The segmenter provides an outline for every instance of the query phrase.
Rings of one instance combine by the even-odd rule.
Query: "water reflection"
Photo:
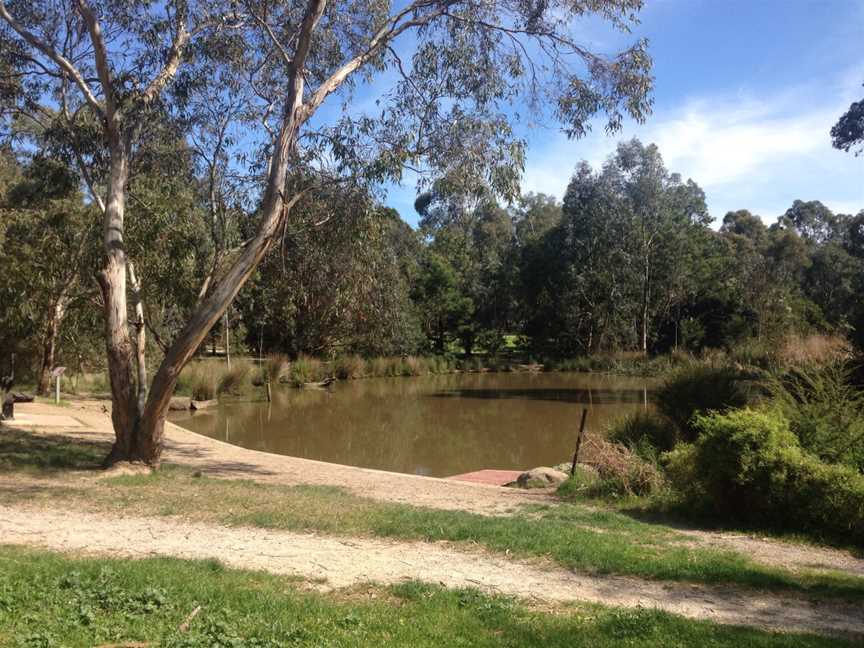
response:
[[[196,432],[253,449],[344,464],[425,475],[444,476],[486,468],[519,469],[562,462],[571,454],[582,406],[589,408],[588,431],[601,431],[612,419],[648,406],[651,385],[643,379],[591,374],[475,374],[350,381],[334,385],[331,390],[297,390],[285,387],[274,390],[272,403],[228,403],[215,410],[172,418],[175,422]]]

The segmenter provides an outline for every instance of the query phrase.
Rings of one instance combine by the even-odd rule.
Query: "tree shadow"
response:
[[[777,539],[798,543],[813,544],[843,550],[857,558],[864,558],[864,547],[850,543],[848,538],[810,533],[768,524],[759,524],[742,520],[727,519],[705,512],[699,512],[680,505],[671,507],[655,508],[638,506],[618,508],[617,512],[643,523],[684,531],[698,531],[714,533],[752,536],[756,538]]]
[[[71,470],[92,470],[101,469],[103,461],[111,449],[111,442],[96,440],[88,440],[55,434],[43,435],[11,427],[2,427],[0,431],[0,472],[25,471],[41,473],[52,473]]]

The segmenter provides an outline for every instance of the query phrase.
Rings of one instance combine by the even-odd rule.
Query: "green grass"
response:
[[[690,620],[657,611],[611,609],[597,606],[563,607],[552,613],[526,608],[507,598],[488,596],[472,589],[450,590],[411,581],[388,588],[364,586],[325,595],[301,591],[289,578],[223,568],[218,562],[154,558],[142,560],[76,559],[50,553],[0,546],[0,645],[21,647],[90,646],[109,643],[152,642],[161,646],[305,646],[358,647],[368,646],[562,648],[664,647],[676,646],[773,648],[778,647],[821,648],[855,646],[851,640],[773,633]],[[179,628],[191,611],[201,606],[184,633]]]
[[[832,573],[794,572],[757,564],[740,553],[687,546],[687,539],[666,527],[641,521],[614,511],[597,510],[569,503],[524,508],[511,516],[490,516],[388,503],[359,497],[334,487],[308,486],[286,487],[192,476],[188,471],[167,466],[149,476],[124,476],[99,481],[86,489],[46,491],[45,498],[75,498],[77,506],[115,514],[136,515],[175,515],[189,519],[228,525],[430,541],[444,541],[480,545],[492,551],[523,557],[547,558],[569,568],[603,574],[623,574],[658,580],[733,584],[777,590],[800,591],[815,595],[864,599],[864,579]],[[15,494],[0,494],[0,503],[10,503]]]

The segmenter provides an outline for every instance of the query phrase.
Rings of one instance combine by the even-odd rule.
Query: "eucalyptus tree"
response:
[[[24,169],[19,180],[11,185],[0,202],[0,216],[3,222],[3,233],[0,237],[0,275],[3,279],[0,297],[4,311],[0,319],[5,333],[12,331],[17,340],[6,340],[13,350],[20,344],[35,343],[38,366],[36,373],[37,394],[47,394],[59,340],[71,311],[89,304],[95,290],[88,272],[95,247],[96,228],[92,226],[93,210],[83,203],[78,187],[78,179],[60,162],[37,155]]]
[[[847,152],[851,150],[855,150],[855,155],[859,155],[864,149],[864,99],[851,104],[849,109],[841,116],[831,130],[832,144],[836,148]]]
[[[310,189],[311,171],[330,163],[333,181],[351,176],[367,181],[398,179],[405,166],[471,191],[482,185],[508,197],[516,193],[524,146],[510,127],[513,103],[527,101],[541,112],[547,101],[568,135],[583,135],[595,113],[605,112],[609,130],[617,129],[626,113],[641,120],[650,109],[650,60],[642,41],[608,58],[594,53],[573,39],[575,21],[594,15],[623,30],[632,24],[643,0],[414,0],[394,6],[378,0],[329,0],[210,2],[145,2],[76,0],[67,4],[29,0],[0,2],[0,18],[26,73],[45,82],[45,91],[93,114],[110,168],[102,187],[95,187],[93,200],[103,208],[104,263],[99,276],[105,305],[105,333],[116,441],[109,460],[135,459],[158,464],[166,410],[180,372],[290,220],[292,209]],[[136,308],[137,370],[127,307],[127,258],[124,220],[130,155],[151,110],[169,98],[165,89],[173,83],[218,83],[240,78],[254,89],[262,122],[258,133],[266,162],[259,165],[258,229],[227,266],[170,345],[149,388],[142,354],[143,314]],[[396,81],[378,97],[383,110],[374,116],[321,109],[329,99],[340,97],[350,107],[353,89],[388,70],[395,71]],[[219,73],[201,76],[194,68],[215,65]]]

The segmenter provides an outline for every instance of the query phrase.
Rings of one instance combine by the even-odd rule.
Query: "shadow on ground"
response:
[[[102,462],[111,448],[111,443],[99,440],[87,440],[55,434],[49,436],[10,427],[2,427],[0,431],[0,473],[9,471],[54,472],[69,470],[93,470],[102,468]]]

